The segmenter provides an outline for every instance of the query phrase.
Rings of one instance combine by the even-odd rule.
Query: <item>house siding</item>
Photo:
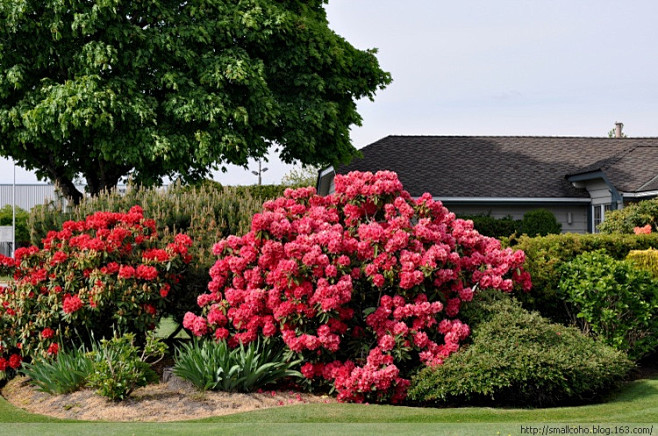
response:
[[[15,194],[16,206],[24,210],[28,211],[36,205],[40,205],[50,201],[58,200],[60,197],[57,192],[54,185],[36,184],[17,184],[15,187]],[[2,184],[0,187],[0,208],[9,205],[13,205],[13,194],[14,186],[10,184]],[[84,186],[76,186],[77,189],[84,190]],[[65,205],[67,200],[62,200]]]
[[[534,205],[529,205],[525,206],[519,205],[458,205],[445,202],[445,206],[452,212],[458,215],[489,215],[495,218],[502,218],[510,216],[514,219],[522,219],[524,214],[531,210],[542,208],[549,210],[554,214],[558,222],[562,224],[562,233],[587,233],[588,229],[588,212],[589,206],[585,205],[548,205],[544,206]],[[571,223],[569,223],[569,214],[571,214]]]
[[[592,205],[611,204],[612,198],[610,191],[610,187],[602,180],[595,180],[587,183],[587,189],[591,197],[592,201]]]

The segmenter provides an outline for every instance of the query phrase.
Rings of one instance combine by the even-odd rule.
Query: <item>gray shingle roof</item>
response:
[[[585,189],[576,189],[566,179],[566,175],[602,170],[619,191],[634,192],[658,189],[658,138],[627,138],[621,139],[574,137],[482,137],[450,136],[388,136],[361,149],[364,158],[355,158],[350,164],[338,167],[336,172],[391,170],[397,173],[405,188],[413,197],[428,192],[437,197],[551,198],[576,197],[589,197]]]

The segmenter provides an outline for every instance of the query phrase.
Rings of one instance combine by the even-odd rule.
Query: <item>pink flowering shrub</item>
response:
[[[324,197],[316,196],[313,188],[287,190],[284,197],[265,203],[263,212],[254,215],[250,232],[241,237],[231,236],[214,245],[214,252],[219,258],[210,271],[209,293],[197,297],[203,315],[186,314],[183,325],[198,336],[211,335],[218,339],[228,339],[230,345],[253,342],[259,336],[280,337],[287,347],[305,360],[300,372],[313,383],[331,382],[342,401],[402,401],[405,397],[411,373],[421,365],[440,365],[470,333],[469,327],[457,318],[461,305],[470,301],[479,288],[496,288],[509,293],[517,282],[527,291],[530,287],[530,276],[521,269],[525,253],[501,248],[498,240],[482,236],[474,229],[471,221],[459,220],[429,194],[413,200],[393,172],[355,173],[335,177],[335,194]]]
[[[96,340],[112,335],[113,330],[142,333],[155,327],[176,290],[179,279],[190,259],[188,249],[193,241],[184,234],[177,235],[172,243],[161,248],[154,220],[144,218],[142,209],[136,205],[127,213],[98,212],[79,222],[70,221],[63,224],[62,230],[49,232],[43,243],[43,248],[32,247],[16,249],[15,260],[0,255],[0,273],[13,275],[14,281],[11,285],[0,289],[0,379],[8,366],[16,370],[22,359],[37,355],[54,356],[63,342],[89,341],[88,334],[92,333]]]

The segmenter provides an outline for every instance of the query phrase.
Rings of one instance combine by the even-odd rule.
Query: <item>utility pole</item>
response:
[[[261,167],[262,163],[260,159],[258,159],[258,171],[251,171],[252,173],[253,174],[258,176],[258,184],[259,186],[262,185],[262,173],[267,171],[268,169],[267,167],[263,168]]]

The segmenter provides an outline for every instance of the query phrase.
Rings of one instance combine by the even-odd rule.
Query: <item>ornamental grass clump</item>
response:
[[[98,212],[81,221],[64,223],[60,231],[50,231],[43,241],[43,248],[31,247],[16,250],[15,260],[0,256],[0,266],[14,277],[13,283],[0,290],[0,377],[4,377],[6,368],[17,369],[23,359],[31,359],[36,357],[51,358],[57,354],[60,347],[82,342],[90,346],[93,335],[97,338],[112,337],[114,329],[137,334],[138,340],[143,342],[144,333],[156,326],[179,290],[181,276],[191,258],[187,251],[193,242],[187,235],[179,234],[167,245],[160,243],[154,220],[144,218],[141,207],[135,206],[127,213]]]
[[[338,399],[344,401],[401,402],[405,397],[410,375],[421,365],[440,365],[470,333],[469,327],[457,318],[461,305],[470,301],[479,288],[494,288],[510,292],[517,282],[527,290],[530,286],[530,276],[522,270],[524,252],[501,248],[499,240],[480,235],[469,221],[459,220],[429,194],[413,200],[393,172],[355,173],[335,177],[335,194],[324,197],[316,196],[313,188],[287,189],[284,197],[264,203],[262,212],[254,215],[250,231],[243,236],[231,236],[218,242],[212,249],[219,259],[210,270],[209,292],[197,297],[202,315],[185,314],[184,326],[197,336],[212,336],[218,340],[226,339],[231,347],[256,341],[260,337],[277,337],[305,363],[300,370],[315,390],[327,384],[338,392]]]
[[[252,392],[260,388],[291,378],[302,378],[302,373],[292,369],[302,361],[285,358],[282,345],[266,339],[250,343],[246,346],[242,344],[234,348],[230,348],[226,341],[196,340],[191,343],[184,344],[176,351],[176,362],[173,370],[174,374],[191,382],[201,390],[218,390],[228,392]]]
[[[22,373],[30,378],[30,383],[36,386],[39,391],[45,392],[51,394],[64,394],[76,391],[82,388],[86,385],[88,378],[92,371],[92,359],[88,356],[84,345],[70,350],[63,350],[59,351],[54,359],[47,359],[40,357],[33,359],[31,363],[24,363],[21,369]]]

